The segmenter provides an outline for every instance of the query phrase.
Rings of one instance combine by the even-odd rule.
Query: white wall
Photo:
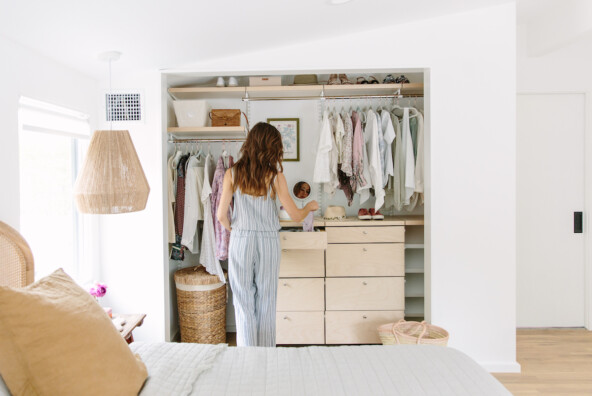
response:
[[[163,178],[162,165],[164,132],[162,126],[161,76],[158,71],[146,72],[140,71],[131,75],[119,75],[114,72],[112,85],[117,92],[141,90],[144,97],[145,123],[113,123],[113,129],[122,128],[129,131],[150,187],[150,193],[145,210],[128,214],[106,215],[100,217],[101,239],[101,280],[109,285],[109,291],[105,298],[105,304],[113,307],[114,312],[127,313],[143,313],[147,314],[144,324],[134,331],[134,339],[141,341],[165,341],[164,308],[164,263],[165,254],[163,241],[165,234],[163,215]],[[103,97],[102,92],[108,90],[108,80],[101,83],[101,94],[96,96],[97,100],[96,105],[101,109]],[[101,127],[109,129],[109,125],[103,121]]]
[[[449,330],[451,334],[450,345],[464,351],[487,368],[496,371],[514,371],[519,369],[515,356],[515,122],[515,5],[511,3],[502,6],[336,38],[216,60],[192,66],[184,70],[209,74],[241,72],[252,73],[270,72],[290,74],[294,71],[347,70],[426,67],[430,69],[426,84],[430,96],[426,100],[426,107],[431,114],[427,128],[429,134],[427,178],[431,179],[431,189],[427,191],[426,265],[431,265],[431,293],[425,297],[431,301],[431,321]]]
[[[18,148],[18,102],[21,95],[59,105],[80,111],[90,115],[92,125],[96,120],[96,104],[95,100],[96,86],[95,80],[28,49],[0,35],[0,51],[3,55],[0,65],[0,220],[18,229],[20,224]]]

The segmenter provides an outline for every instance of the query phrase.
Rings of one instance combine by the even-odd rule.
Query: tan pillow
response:
[[[88,293],[76,284],[63,270],[59,269],[52,274],[25,288],[17,289],[0,286],[0,373],[13,395],[137,395],[147,377],[146,367],[131,351],[106,314]]]

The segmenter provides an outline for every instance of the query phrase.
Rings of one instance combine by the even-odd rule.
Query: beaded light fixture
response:
[[[74,186],[75,201],[80,212],[91,214],[113,214],[133,212],[145,209],[150,189],[128,130],[112,130],[112,120],[109,130],[97,130],[93,133],[86,157]],[[100,59],[109,61],[109,80],[111,93],[111,62],[119,59],[121,53],[113,51],[99,55]]]

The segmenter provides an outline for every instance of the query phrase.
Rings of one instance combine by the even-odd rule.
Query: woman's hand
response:
[[[319,205],[317,201],[315,200],[308,202],[305,207],[309,212],[318,210],[319,209]]]

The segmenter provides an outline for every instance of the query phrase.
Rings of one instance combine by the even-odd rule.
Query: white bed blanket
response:
[[[359,346],[286,348],[229,347],[222,349],[218,346],[211,346],[192,344],[135,344],[131,346],[142,358],[148,367],[149,377],[141,395],[160,394],[165,395],[356,395],[510,395],[508,391],[492,376],[466,355],[452,348],[432,346]]]

